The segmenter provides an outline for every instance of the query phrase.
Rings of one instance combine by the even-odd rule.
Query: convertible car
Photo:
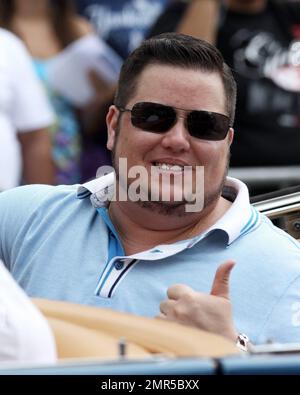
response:
[[[55,335],[58,357],[57,363],[50,365],[13,363],[0,365],[0,375],[156,375],[210,375],[263,374],[300,374],[300,344],[269,344],[252,347],[250,352],[241,351],[232,343],[224,338],[194,328],[160,320],[141,317],[109,310],[63,302],[38,299],[32,300],[46,317]],[[255,197],[251,199],[254,206],[260,211],[265,214],[294,237],[300,240],[300,186],[298,186]]]

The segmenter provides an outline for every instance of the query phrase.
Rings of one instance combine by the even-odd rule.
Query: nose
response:
[[[161,143],[164,148],[169,149],[175,152],[181,152],[188,151],[190,147],[190,136],[185,126],[185,122],[184,117],[177,117],[177,121],[170,130],[164,134]]]

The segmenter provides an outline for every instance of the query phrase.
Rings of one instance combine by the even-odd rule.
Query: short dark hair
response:
[[[230,119],[230,124],[233,124],[235,114],[236,98],[236,83],[230,69],[224,61],[220,52],[217,48],[205,41],[191,36],[175,33],[163,33],[143,41],[141,45],[131,53],[122,66],[115,98],[115,104],[124,108],[136,91],[138,79],[142,72],[148,65],[155,64],[160,64],[180,67],[188,69],[198,69],[209,72],[217,72],[220,74],[224,87],[226,102],[225,104],[227,113]]]

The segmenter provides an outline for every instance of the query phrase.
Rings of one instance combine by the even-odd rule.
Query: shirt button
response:
[[[124,262],[118,261],[117,260],[114,264],[115,269],[118,270],[122,270],[124,266]]]

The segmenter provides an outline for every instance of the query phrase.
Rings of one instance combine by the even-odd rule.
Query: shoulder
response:
[[[256,208],[252,207],[252,214],[251,221],[250,225],[246,229],[246,231],[241,231],[240,236],[236,239],[241,243],[248,243],[254,241],[257,243],[257,248],[261,245],[265,246],[271,243],[275,249],[280,248],[284,245],[294,246],[296,250],[300,250],[300,243],[296,239],[291,236],[285,231],[272,223],[272,221],[265,215],[259,212]]]
[[[261,222],[259,228],[258,226],[258,231],[260,231],[261,235],[260,237],[263,238],[265,242],[270,242],[273,246],[274,249],[281,248],[284,246],[289,247],[289,251],[291,249],[300,253],[300,243],[296,239],[291,236],[284,230],[274,225],[269,218],[262,214],[260,214]]]
[[[76,29],[79,36],[82,37],[86,35],[90,34],[94,32],[94,30],[92,26],[87,19],[84,18],[79,16],[76,16],[74,20],[74,24],[75,28]]]
[[[0,193],[0,252],[2,247],[10,246],[12,241],[17,239],[18,235],[20,240],[24,238],[29,230],[32,232],[37,229],[41,231],[43,226],[45,231],[58,222],[63,222],[71,218],[84,216],[87,211],[81,208],[91,207],[89,199],[84,199],[83,204],[77,197],[77,186],[59,186],[37,185],[30,185],[16,188]]]
[[[22,43],[20,39],[14,34],[8,30],[1,28],[0,29],[0,38],[2,42],[13,43],[11,42],[19,44]]]
[[[15,51],[22,52],[26,52],[26,48],[24,44],[20,38],[11,32],[2,28],[0,28],[0,35],[1,49],[3,49],[3,48],[12,53],[17,52]]]
[[[0,28],[0,41],[1,55],[6,66],[6,72],[7,72],[14,77],[15,84],[19,84],[22,78],[21,86],[22,85],[20,89],[23,89],[23,85],[27,83],[27,77],[31,81],[34,74],[31,57],[25,45],[21,39],[11,32]],[[26,74],[21,76],[20,77],[19,73]]]
[[[46,208],[56,203],[61,201],[67,197],[69,197],[75,201],[76,197],[77,186],[61,186],[39,185],[30,185],[19,187],[0,193],[0,220],[7,216],[14,217],[20,216],[22,217],[30,215],[30,213],[35,212],[42,207]]]
[[[237,239],[236,247],[233,246],[239,257],[251,271],[258,271],[262,275],[275,277],[277,276],[283,281],[290,281],[300,275],[300,243],[286,232],[274,225],[265,215],[259,214],[259,220],[254,228],[249,232]]]
[[[45,224],[45,231],[49,229],[51,222],[57,220],[59,212],[59,218],[68,215],[64,212],[69,210],[72,203],[64,204],[64,197],[73,195],[71,191],[65,191],[65,188],[45,185],[29,185],[8,190],[0,193],[0,259],[3,259],[8,268],[10,265],[13,247],[22,244],[27,237],[28,231],[34,232],[35,231],[41,232],[41,225]],[[75,191],[72,198],[75,202]],[[62,206],[65,211],[62,211]]]

